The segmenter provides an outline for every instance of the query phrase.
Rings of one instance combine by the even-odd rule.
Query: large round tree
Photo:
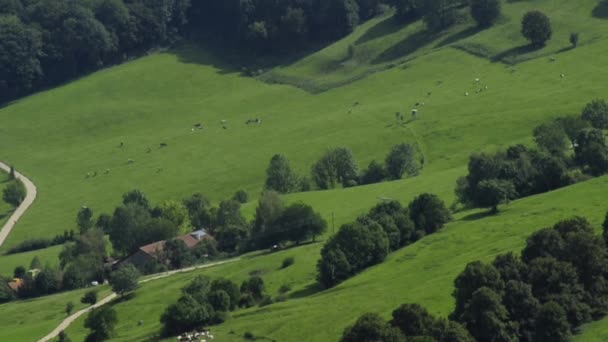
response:
[[[524,16],[522,20],[522,33],[524,37],[530,41],[532,45],[540,47],[545,45],[547,41],[551,38],[552,34],[552,30],[550,20],[545,14],[539,11],[528,11]]]

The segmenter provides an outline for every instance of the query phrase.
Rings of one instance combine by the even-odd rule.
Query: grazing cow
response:
[[[128,159],[127,163],[129,164],[133,164],[135,161],[132,159]]]
[[[168,144],[163,142],[160,143],[160,148],[163,148],[168,147]]]
[[[120,146],[121,148],[124,147],[124,142],[120,142],[119,148]]]
[[[200,123],[198,123],[193,126],[196,128],[200,128],[198,129],[202,128],[202,124]]]

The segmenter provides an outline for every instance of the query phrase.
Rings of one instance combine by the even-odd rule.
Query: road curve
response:
[[[60,332],[68,328],[73,322],[86,313],[93,309],[104,305],[117,297],[117,293],[111,293],[96,304],[80,310],[65,319],[49,334],[38,340],[38,342],[46,342],[50,341],[59,335]],[[214,263],[206,264],[170,271],[157,274],[141,280],[139,282],[140,284],[168,277],[180,273],[188,272],[199,269],[211,267],[240,260],[240,258],[236,258],[227,260]]]
[[[24,185],[26,189],[26,196],[24,200],[14,212],[0,231],[0,246],[2,246],[8,236],[18,221],[35,200],[37,195],[37,189],[33,182],[17,171],[15,171],[15,177],[21,181]],[[10,172],[10,166],[0,161],[0,169]]]

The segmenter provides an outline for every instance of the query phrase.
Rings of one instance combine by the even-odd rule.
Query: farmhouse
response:
[[[140,247],[137,252],[127,258],[116,264],[117,265],[124,263],[130,263],[139,268],[151,262],[164,262],[164,260],[158,260],[162,257],[166,240],[163,240]],[[205,230],[201,229],[187,234],[176,237],[176,239],[182,240],[188,249],[193,249],[201,242],[205,240],[213,240],[212,236],[208,234]]]

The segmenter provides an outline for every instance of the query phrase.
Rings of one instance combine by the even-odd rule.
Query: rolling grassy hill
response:
[[[329,89],[317,95],[289,85],[270,84],[243,76],[213,53],[189,46],[157,54],[93,74],[69,84],[25,98],[0,109],[0,159],[13,164],[38,185],[39,197],[9,238],[3,250],[31,237],[51,237],[75,226],[76,211],[85,204],[98,213],[111,211],[120,201],[121,194],[135,187],[145,191],[154,202],[183,198],[199,190],[216,202],[243,188],[255,195],[261,190],[268,161],[274,153],[285,153],[298,173],[308,174],[312,163],[329,147],[351,147],[362,169],[373,159],[383,160],[390,146],[402,142],[417,143],[425,155],[425,168],[419,177],[369,186],[287,195],[285,200],[308,202],[330,222],[333,215],[336,228],[366,211],[382,197],[407,201],[422,192],[434,192],[451,204],[455,180],[466,173],[466,161],[471,152],[490,151],[516,143],[531,143],[531,130],[536,125],[557,116],[577,114],[590,99],[606,96],[604,82],[608,73],[601,58],[608,50],[608,28],[603,20],[604,8],[589,0],[576,2],[542,0],[504,4],[505,14],[496,27],[478,32],[467,22],[436,36],[428,37],[420,24],[398,25],[387,16],[369,21],[348,37],[290,65],[275,68],[260,79]],[[233,319],[214,329],[223,340],[239,340],[245,330],[280,341],[306,340],[317,341],[335,340],[345,326],[366,310],[387,314],[404,301],[419,302],[441,316],[451,311],[452,280],[469,260],[488,259],[501,252],[520,249],[529,233],[573,214],[588,216],[597,225],[608,207],[604,199],[608,183],[607,177],[513,203],[501,215],[484,217],[477,211],[460,212],[446,230],[391,255],[390,259],[332,290],[317,293],[314,286],[315,266],[321,244],[313,244],[270,255],[250,256],[241,262],[199,272],[241,281],[252,271],[262,270],[271,295],[287,282],[292,288],[293,298],[286,302],[235,313]],[[158,317],[166,305],[180,296],[178,292],[196,273],[145,284],[132,301],[115,305],[121,320],[116,340],[139,341],[159,331]],[[554,25],[554,38],[545,49],[533,51],[524,48],[518,25],[523,10],[538,8],[548,13]],[[38,319],[41,329],[31,331],[30,337],[45,335],[43,329],[57,323],[59,302],[71,298],[69,293],[34,301],[1,305],[0,313],[40,306],[54,299],[53,313]],[[14,264],[29,264],[33,253],[0,258],[0,272],[11,272]],[[418,120],[402,125],[395,121],[395,112],[408,113],[416,102],[424,102]],[[570,31],[581,33],[581,47],[566,50]],[[607,325],[600,322],[587,327],[586,336],[601,336]],[[79,340],[85,333],[81,322],[68,330],[73,340]],[[282,258],[295,255],[296,264],[285,270],[278,270]],[[246,119],[261,117],[262,126],[245,125]],[[57,248],[38,252],[52,258],[58,252]],[[6,327],[25,324],[29,318],[6,323]],[[478,94],[477,77],[488,89]],[[194,123],[203,123],[206,129],[191,131]],[[255,203],[249,203],[243,210],[252,214]],[[227,129],[221,128],[220,120],[227,120]],[[522,62],[514,67],[501,62]]]

